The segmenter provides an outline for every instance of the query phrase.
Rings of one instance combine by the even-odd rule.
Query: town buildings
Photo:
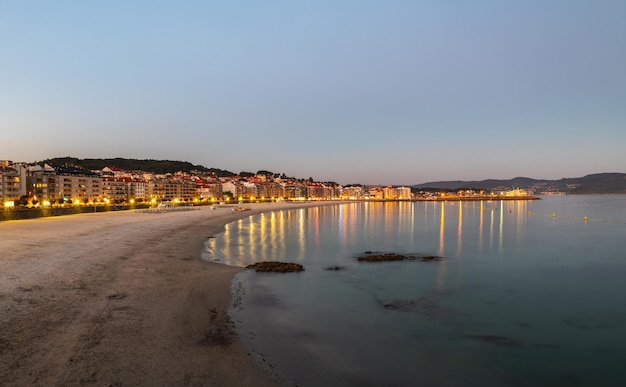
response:
[[[9,206],[13,205],[14,201],[15,200],[19,199],[21,191],[20,188],[21,184],[21,174],[14,166],[10,165],[8,161],[0,162],[0,203],[9,203]]]
[[[89,204],[103,199],[103,193],[102,188],[103,184],[102,177],[95,173],[81,168],[66,166],[54,167],[55,173],[53,177],[54,185],[48,197],[38,198],[45,200],[56,201],[60,204],[70,201],[75,204]]]
[[[17,163],[0,160],[0,207],[37,206],[98,205],[111,204],[171,202],[178,203],[244,202],[290,200],[296,201],[313,200],[434,200],[442,199],[461,200],[489,196],[485,192],[461,191],[452,194],[440,192],[413,193],[410,187],[372,186],[353,185],[347,186],[290,178],[261,174],[250,176],[217,177],[209,173],[188,173],[184,172],[157,174],[147,171],[129,171],[111,167],[93,171],[70,165],[57,166]],[[514,190],[506,192],[498,192],[497,195],[519,197],[527,194],[522,190]]]
[[[148,171],[128,171],[113,167],[108,167],[101,170],[93,171],[74,166],[57,166],[17,163],[3,160],[0,164],[0,206],[9,207],[17,204],[31,206],[48,205],[52,206],[109,204],[174,202],[179,203],[202,202],[220,202],[224,201],[237,202],[289,200],[328,200],[339,199],[341,195],[340,186],[331,186],[322,183],[293,179],[283,179],[272,176],[259,175],[248,177],[219,178],[209,174],[193,174],[181,172],[164,174],[155,174]]]

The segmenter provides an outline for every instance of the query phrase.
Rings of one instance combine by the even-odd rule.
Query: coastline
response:
[[[0,208],[0,222],[5,221],[35,219],[44,217],[65,216],[97,212],[126,211],[149,211],[154,210],[150,205],[144,204],[143,205],[95,206],[78,206],[56,207],[52,208],[48,207],[24,208]],[[351,202],[387,202],[391,203],[406,202],[436,202],[459,201],[492,201],[499,200],[512,201],[521,200],[525,201],[538,200],[542,199],[536,195],[514,196],[507,195],[465,196],[449,195],[440,197],[404,199],[357,199],[330,201],[315,201],[311,202],[303,201],[294,201],[270,204],[272,203],[254,204],[256,206],[265,204],[274,206],[287,205],[296,206],[333,204]],[[221,207],[237,207],[237,205],[228,205]],[[546,196],[564,196],[555,194]]]
[[[245,269],[201,260],[201,253],[206,239],[222,231],[225,225],[235,220],[268,211],[337,204],[343,202],[304,202],[293,203],[252,204],[249,211],[232,211],[230,207],[201,207],[197,210],[154,214],[131,211],[100,213],[0,222],[0,364],[0,380],[11,385],[69,385],[86,384],[109,385],[170,385],[269,386],[276,385],[251,356],[246,345],[236,334],[228,315],[231,299],[231,282],[235,274]]]

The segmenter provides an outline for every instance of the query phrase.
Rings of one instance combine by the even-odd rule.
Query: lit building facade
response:
[[[166,201],[177,200],[186,201],[193,200],[196,196],[196,183],[192,181],[177,181],[169,179],[158,179],[156,180],[148,181],[146,185],[146,199],[161,201]]]
[[[412,198],[411,191],[410,187],[393,187],[389,186],[383,188],[383,198],[386,200],[408,200]]]
[[[56,170],[52,167],[46,164],[43,166],[35,165],[28,167],[26,181],[27,179],[27,189],[29,194],[39,201],[46,201],[55,200],[56,184]]]
[[[54,167],[56,173],[53,184],[48,187],[51,200],[57,200],[59,203],[72,201],[72,203],[87,203],[96,201],[100,201],[103,197],[102,186],[102,177],[90,171],[84,169],[73,167]]]
[[[130,199],[130,185],[127,178],[121,178],[109,176],[103,176],[103,196],[108,199],[115,203],[121,203],[126,201]]]
[[[294,184],[289,184],[285,186],[285,198],[292,200],[306,200],[308,197],[307,186],[303,184],[296,183]]]
[[[218,181],[197,181],[196,184],[196,191],[197,195],[200,199],[215,200],[221,200],[223,197],[222,184]]]
[[[6,165],[0,165],[0,205],[12,205],[14,201],[20,199],[20,184],[21,180],[20,177],[20,173],[14,168],[10,166]]]

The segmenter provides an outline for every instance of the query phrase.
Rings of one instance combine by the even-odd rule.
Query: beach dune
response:
[[[221,232],[226,223],[263,211],[294,208],[296,204],[253,204],[250,211],[236,212],[230,209],[201,207],[195,210],[154,214],[133,211],[87,214],[0,223],[0,382],[9,385],[150,385],[269,386],[274,384],[258,366],[245,345],[237,336],[228,315],[231,297],[230,288],[232,277],[243,269],[200,260],[201,252],[207,238]]]

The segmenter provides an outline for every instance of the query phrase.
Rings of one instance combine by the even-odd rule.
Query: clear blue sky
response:
[[[235,172],[265,169],[298,177],[349,184],[413,184],[436,180],[476,180],[522,176],[537,178],[576,177],[599,172],[626,172],[626,1],[578,0],[504,1],[333,0],[293,1],[26,1],[0,0],[0,160],[33,161],[68,155],[83,158],[121,157],[182,160]]]

